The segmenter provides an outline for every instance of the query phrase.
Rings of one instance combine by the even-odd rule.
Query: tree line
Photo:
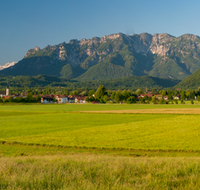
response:
[[[10,95],[17,94],[26,94],[26,97],[15,97],[17,98],[12,97],[12,96],[6,99],[2,97],[1,99],[0,97],[0,102],[31,102],[35,103],[41,101],[41,96],[44,95],[48,94],[65,95],[79,95],[86,96],[86,100],[87,102],[91,102],[95,101],[101,103],[113,102],[116,103],[134,103],[138,102],[143,103],[150,103],[150,102],[163,104],[164,103],[178,103],[178,100],[175,100],[174,97],[179,96],[182,104],[183,102],[184,104],[184,100],[191,100],[191,104],[194,99],[196,99],[200,102],[200,88],[196,90],[188,90],[184,91],[179,89],[180,90],[164,90],[154,89],[150,90],[146,89],[128,90],[106,90],[105,86],[102,85],[101,84],[97,90],[93,89],[93,90],[82,89],[69,91],[68,89],[64,88],[35,88],[19,89],[15,88],[10,91]],[[147,94],[143,97],[139,97],[140,94]],[[163,98],[159,99],[158,98],[158,94]],[[149,97],[148,94],[151,94],[154,96],[150,97]],[[167,101],[166,99],[167,96]]]

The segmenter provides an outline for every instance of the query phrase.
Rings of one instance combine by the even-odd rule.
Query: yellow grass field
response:
[[[177,108],[169,108],[167,109],[142,109],[126,110],[114,110],[98,111],[81,111],[79,112],[86,113],[123,113],[132,114],[130,113],[135,114],[135,113],[142,114],[200,114],[200,108],[181,108],[183,109]]]
[[[0,105],[0,189],[200,189],[200,184],[199,176],[200,172],[200,107],[195,105],[100,105],[67,105]]]

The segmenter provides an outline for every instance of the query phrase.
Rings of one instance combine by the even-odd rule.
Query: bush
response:
[[[175,104],[178,104],[178,100],[176,99],[174,99]]]
[[[159,104],[166,104],[165,100],[163,99],[162,98],[159,102]]]
[[[185,104],[186,103],[182,100],[184,99],[181,99],[181,104]]]

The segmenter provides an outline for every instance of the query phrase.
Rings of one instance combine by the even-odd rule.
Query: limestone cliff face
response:
[[[200,37],[196,36],[198,35],[186,34],[181,36],[177,38],[172,36],[168,34],[154,34],[153,36],[151,45],[150,50],[151,53],[156,54],[162,56],[166,56],[171,54],[172,53],[176,52],[180,52],[184,58],[191,50],[198,52],[200,48]]]
[[[165,56],[170,54],[171,46],[171,41],[172,43],[175,38],[176,37],[171,36],[168,34],[154,34],[152,40],[150,50],[153,54],[156,54],[161,56]]]

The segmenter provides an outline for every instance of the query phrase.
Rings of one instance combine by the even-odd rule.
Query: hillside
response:
[[[8,80],[9,82],[10,87],[25,87],[23,86],[30,87],[53,87],[60,86],[65,87],[71,89],[96,89],[100,86],[98,85],[103,85],[108,89],[135,89],[145,87],[150,89],[155,88],[163,88],[172,87],[180,82],[180,80],[168,79],[164,79],[148,76],[139,76],[141,77],[133,76],[129,76],[116,79],[99,80],[91,81],[78,81],[61,78],[56,77],[52,76],[40,75],[39,75],[31,77],[32,76],[16,76],[18,77],[6,76],[8,77],[2,76],[0,78],[0,88],[5,88]]]
[[[42,49],[36,46],[35,48],[28,51],[24,58],[12,67],[0,71],[0,74],[3,74],[17,76],[17,75],[34,76],[41,74],[46,75],[51,75],[68,79],[75,79],[81,81],[112,79],[128,76],[142,76],[147,75],[162,78],[169,78],[182,80],[196,71],[200,68],[200,37],[190,34],[186,34],[179,37],[175,37],[168,34],[156,34],[152,35],[147,33],[139,34],[141,35],[134,34],[130,36],[122,33],[118,33],[105,36],[101,38],[97,37],[91,38],[93,39],[72,40],[67,43],[64,42],[60,44],[52,46],[48,45]]]
[[[176,88],[187,89],[198,89],[200,86],[200,69],[198,70],[194,73],[186,78],[175,86]]]

